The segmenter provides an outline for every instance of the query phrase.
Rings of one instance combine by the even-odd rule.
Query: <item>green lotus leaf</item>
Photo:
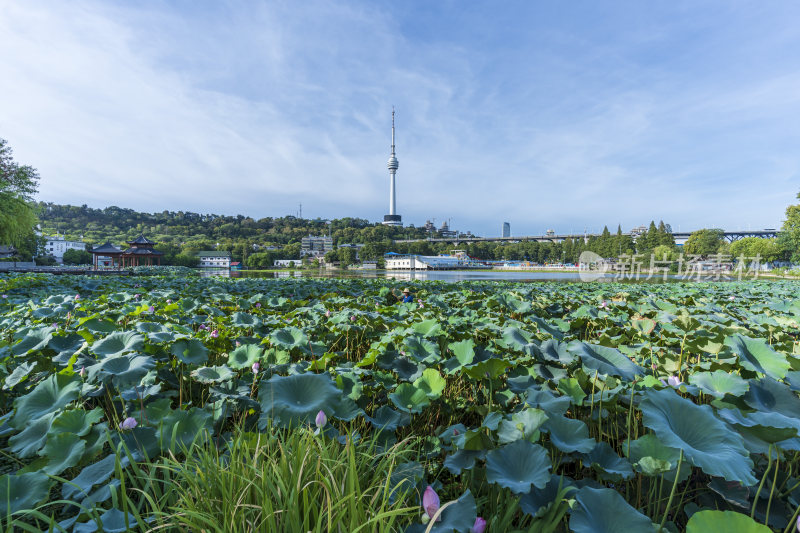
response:
[[[421,482],[425,474],[425,469],[419,462],[413,461],[399,463],[392,473],[389,480],[389,484],[392,488],[389,497],[389,501],[393,503],[399,495],[404,495],[413,491]]]
[[[7,474],[0,477],[0,516],[6,517],[13,513],[20,511],[34,508],[37,503],[45,499],[49,495],[51,481],[48,476],[40,472],[31,472],[17,475]]]
[[[47,347],[51,350],[55,351],[56,353],[52,360],[55,363],[63,366],[67,365],[72,357],[86,344],[86,340],[81,335],[75,334],[71,334],[64,336],[54,336],[49,342]]]
[[[136,330],[142,333],[150,334],[163,333],[169,331],[163,324],[155,322],[141,322],[136,324]]]
[[[390,400],[394,403],[397,408],[406,413],[420,413],[423,409],[429,405],[430,401],[425,391],[408,383],[402,383],[397,387],[395,391],[389,395]]]
[[[743,413],[737,409],[720,409],[718,413],[719,417],[731,424],[745,428],[748,433],[768,443],[777,443],[796,436],[800,430],[800,419],[786,416],[780,413],[772,412]]]
[[[643,318],[639,319],[635,319],[631,321],[631,326],[639,333],[644,336],[648,336],[652,333],[655,328],[657,324],[654,320],[647,318]]]
[[[244,328],[252,328],[258,326],[261,322],[258,317],[247,313],[241,312],[237,312],[232,315],[231,320],[231,324],[234,326]]]
[[[41,327],[30,330],[20,342],[12,346],[10,355],[17,356],[40,350],[46,347],[52,338],[55,328],[49,327]]]
[[[384,405],[376,410],[373,417],[366,417],[369,422],[378,430],[395,431],[397,428],[406,426],[410,423],[411,419],[409,414],[391,409],[388,405]]]
[[[465,369],[464,372],[471,377],[475,379],[485,379],[483,378],[495,379],[503,375],[507,368],[511,366],[511,363],[504,359],[494,358],[490,358]]]
[[[530,321],[535,324],[536,324],[539,331],[544,332],[548,334],[553,338],[549,340],[553,340],[559,341],[564,339],[564,333],[558,327],[553,325],[549,323],[543,318],[534,316],[530,318]]]
[[[540,408],[551,415],[562,415],[566,413],[570,406],[570,398],[567,396],[555,396],[547,390],[539,390],[535,388],[529,388],[525,396],[525,404]]]
[[[452,351],[455,357],[462,367],[472,363],[475,356],[475,342],[471,339],[459,341],[448,344],[448,348]]]
[[[270,419],[283,426],[293,426],[312,422],[320,410],[330,414],[342,398],[342,394],[327,374],[297,374],[288,376],[272,376],[269,380],[262,382],[259,389],[258,398],[261,405],[261,417],[258,424],[261,429],[266,427]]]
[[[510,420],[504,419],[500,422],[498,434],[499,443],[510,443],[521,439],[532,440],[538,437],[538,431],[541,425],[548,419],[548,415],[542,410],[534,408],[529,408],[522,411],[511,414]]]
[[[417,364],[409,358],[401,356],[396,358],[393,363],[392,368],[401,380],[414,381],[421,377],[425,367],[423,364]]]
[[[749,385],[749,389],[744,398],[745,403],[752,408],[764,412],[776,412],[788,417],[797,417],[800,412],[800,398],[795,394],[784,384],[776,381],[770,378],[763,378],[758,380],[750,380]]]
[[[85,329],[94,334],[109,334],[118,331],[119,327],[111,320],[98,318],[95,317],[80,323],[80,327]]]
[[[559,449],[567,453],[576,452],[587,453],[594,449],[597,442],[589,436],[589,432],[588,428],[584,422],[580,420],[572,419],[561,416],[552,416],[542,425],[542,430],[549,433],[551,443]]]
[[[171,343],[175,341],[176,335],[170,331],[161,332],[153,333],[148,334],[148,339],[153,343]]]
[[[112,454],[83,468],[78,476],[62,485],[62,495],[64,499],[71,500],[81,500],[88,495],[92,487],[108,480],[115,471],[116,459],[116,455]]]
[[[140,354],[126,354],[128,355],[114,356],[105,358],[99,365],[100,375],[106,376],[110,376],[115,386],[121,389],[133,386],[139,385],[142,379],[151,369],[155,367],[155,361],[151,356]]]
[[[404,350],[408,356],[419,362],[428,363],[434,363],[440,359],[439,345],[419,336],[409,336],[404,339]]]
[[[558,384],[558,390],[563,394],[570,397],[574,405],[579,406],[583,405],[583,402],[587,395],[585,391],[582,388],[578,379],[574,378],[567,378],[559,380]]]
[[[532,485],[542,489],[549,480],[551,464],[547,452],[542,446],[523,440],[519,440],[488,452],[486,458],[486,471],[487,481],[509,489],[516,494],[528,493]]]
[[[689,376],[689,382],[697,387],[704,392],[717,398],[721,398],[728,394],[739,397],[743,395],[748,389],[748,382],[736,374],[729,373],[722,370],[717,370],[713,372],[697,372]]]
[[[36,365],[36,362],[31,361],[23,363],[16,367],[13,372],[6,377],[3,388],[7,390],[12,388],[21,382],[25,380]]]
[[[651,520],[631,506],[616,490],[605,488],[594,488],[586,486],[577,491],[574,495],[577,505],[572,509],[569,524],[570,530],[576,533],[609,533],[632,532],[651,532],[655,530]]]
[[[295,348],[305,350],[307,347],[309,340],[306,334],[301,330],[295,327],[290,327],[288,328],[280,329],[273,332],[270,338],[272,344],[288,350]]]
[[[725,339],[725,345],[729,347],[733,353],[737,355],[741,366],[749,370],[767,375],[775,379],[782,379],[791,365],[786,355],[776,352],[764,339],[757,339],[737,334]]]
[[[429,399],[435,399],[439,398],[444,390],[446,384],[446,380],[435,369],[429,368],[424,370],[421,377],[414,381],[413,386],[423,391]]]
[[[593,450],[585,455],[585,462],[599,469],[608,474],[626,479],[633,477],[633,470],[629,461],[619,456],[609,444],[605,442],[598,442]]]
[[[412,324],[411,329],[413,332],[417,333],[423,337],[435,337],[442,334],[442,328],[436,319],[430,319]]]
[[[752,518],[745,514],[733,511],[703,510],[693,514],[689,520],[686,527],[686,533],[706,533],[714,531],[719,531],[727,533],[770,533],[772,530],[768,527],[758,523]]]
[[[14,401],[15,415],[11,422],[12,427],[19,428],[38,418],[61,409],[78,397],[83,383],[77,375],[69,376],[62,374],[53,374],[38,384],[30,393],[18,398]]]
[[[86,442],[81,439],[77,435],[68,433],[61,433],[49,437],[46,444],[43,449],[39,451],[39,455],[43,456],[48,458],[48,463],[41,471],[51,475],[58,475],[66,469],[76,465],[82,457],[85,450]]]
[[[443,462],[443,466],[449,470],[454,475],[458,475],[464,470],[471,470],[474,466],[477,459],[483,459],[486,455],[486,450],[458,450],[453,453],[449,454]]]
[[[617,349],[599,345],[592,345],[579,341],[573,341],[568,344],[568,350],[580,357],[584,366],[591,371],[592,375],[596,371],[600,374],[621,377],[628,381],[632,381],[638,376],[644,374],[644,369],[633,362],[626,356]]]
[[[136,461],[145,461],[156,457],[163,452],[163,448],[162,443],[158,437],[156,428],[140,425],[128,431],[119,432],[121,438],[128,450]],[[148,419],[148,421],[160,424],[160,419]]]
[[[125,332],[114,332],[96,342],[91,346],[91,350],[96,354],[100,356],[114,356],[121,355],[127,352],[138,351],[142,349],[145,340],[143,336],[137,333],[130,331]]]
[[[506,346],[512,349],[534,357],[540,354],[539,344],[536,342],[532,342],[528,335],[516,327],[509,327],[503,331],[503,335],[502,339]]]
[[[44,446],[54,418],[54,414],[50,413],[36,419],[32,422],[27,422],[20,432],[10,437],[9,442],[9,449],[18,456],[22,458],[30,457],[34,455]]]
[[[207,363],[209,351],[199,339],[181,339],[173,343],[171,349],[171,353],[181,361],[186,364],[197,365]]]
[[[84,436],[88,434],[91,429],[92,425],[102,420],[104,415],[101,408],[96,408],[90,411],[82,409],[74,409],[66,410],[56,416],[52,423],[51,430],[51,434],[70,433],[80,436]]]
[[[72,533],[94,533],[98,531],[106,533],[122,533],[134,530],[138,523],[135,516],[131,513],[124,513],[118,509],[112,508],[102,513],[98,518],[101,524],[98,526],[97,522],[93,520],[86,522],[76,524]]]
[[[543,515],[550,506],[555,503],[559,503],[561,499],[566,497],[578,490],[571,479],[559,475],[553,474],[547,483],[544,488],[540,489],[536,487],[532,487],[529,493],[520,496],[519,504],[520,508],[523,512],[535,517]]]
[[[556,362],[565,365],[569,365],[574,361],[576,356],[567,350],[567,344],[554,339],[547,339],[540,345],[541,359],[545,362]]]
[[[197,381],[201,383],[219,383],[227,381],[233,378],[235,375],[231,369],[226,365],[219,365],[221,366],[205,367],[201,367],[192,371],[191,376]]]
[[[683,314],[675,318],[672,323],[682,330],[683,332],[688,333],[698,329],[702,324],[696,319],[687,314]]]
[[[699,406],[675,393],[672,389],[647,389],[640,404],[644,425],[654,431],[656,435],[665,445],[682,450],[689,463],[700,468],[709,475],[722,477],[729,481],[740,481],[748,486],[758,482],[752,473],[753,464],[746,449],[743,445],[742,438],[714,415],[710,406],[706,405]]]
[[[232,368],[237,370],[245,368],[250,368],[257,361],[258,361],[263,353],[263,348],[258,345],[252,344],[243,344],[231,351],[228,357],[228,365]]]
[[[624,444],[622,448],[624,453],[628,456],[629,461],[641,471],[648,476],[653,476],[665,473],[676,467],[680,456],[680,450],[666,446],[653,434],[648,434],[637,439]]]

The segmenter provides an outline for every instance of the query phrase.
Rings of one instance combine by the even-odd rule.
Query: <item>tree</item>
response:
[[[783,247],[790,256],[792,261],[800,261],[800,205],[789,205],[786,210],[786,219],[782,226],[781,243]],[[800,200],[800,192],[796,197]]]
[[[692,255],[709,256],[718,253],[724,242],[723,229],[702,229],[692,233],[683,248],[686,253]]]
[[[39,175],[35,169],[27,165],[21,166],[13,160],[12,151],[4,139],[0,139],[0,243],[19,246],[33,234],[33,229],[38,220],[31,204],[34,195],[38,189]]]
[[[73,249],[69,249],[64,252],[63,259],[64,264],[74,264],[72,265],[91,264],[92,262],[92,255],[88,251],[84,250]]]

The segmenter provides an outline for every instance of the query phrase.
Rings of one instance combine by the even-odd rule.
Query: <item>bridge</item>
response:
[[[581,239],[585,241],[592,237],[598,237],[602,234],[594,233],[570,234],[557,234],[553,234],[526,236],[500,237],[484,237],[466,236],[440,237],[424,239],[414,239],[394,240],[393,243],[409,243],[418,242],[449,243],[453,244],[487,242],[517,242],[526,241],[549,242],[555,243],[564,241],[568,239],[575,240]],[[723,231],[723,236],[729,243],[746,237],[777,238],[779,233],[776,229]],[[677,241],[686,240],[694,232],[682,232],[672,232],[673,238]],[[630,236],[635,240],[641,234],[627,232],[622,235]]]

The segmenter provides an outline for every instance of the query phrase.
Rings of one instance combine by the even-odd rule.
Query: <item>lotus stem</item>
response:
[[[667,504],[665,511],[659,526],[659,532],[663,531],[664,526],[668,517],[669,513],[676,489],[680,475],[680,471],[683,459],[683,452],[681,448],[677,466],[674,481]]]
[[[789,522],[789,523],[785,529],[784,529],[783,533],[791,533],[793,527],[797,518],[800,513],[800,506],[798,506]]]
[[[771,467],[772,465],[772,456],[771,458],[772,445],[770,445],[768,449],[768,464],[766,469],[759,484],[758,488],[755,494],[753,503],[750,515],[751,518],[754,518],[756,508],[759,496]]]
[[[776,459],[774,476],[773,483],[771,487],[768,501],[766,511],[765,525],[769,526],[768,525],[769,518],[770,514],[771,505],[776,487],[780,461],[780,451],[776,448]]]

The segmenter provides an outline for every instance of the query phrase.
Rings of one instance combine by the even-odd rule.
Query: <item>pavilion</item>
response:
[[[160,265],[163,253],[154,249],[155,242],[146,239],[142,234],[134,240],[127,242],[129,248],[122,250],[114,246],[109,242],[91,250],[93,257],[93,262],[95,269],[101,267],[122,268],[140,266],[145,266]]]

